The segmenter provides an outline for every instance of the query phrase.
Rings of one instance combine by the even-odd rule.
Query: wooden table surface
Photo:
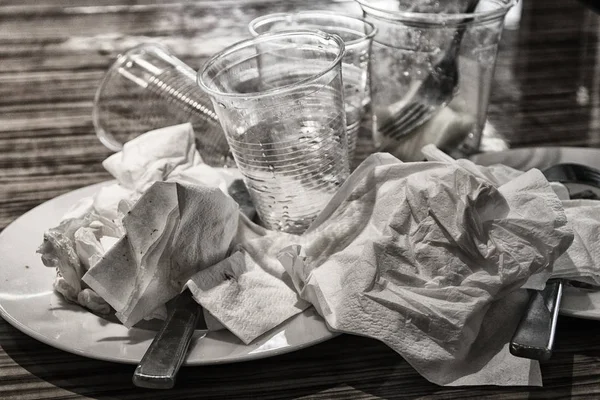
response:
[[[119,52],[152,37],[172,47],[187,64],[196,67],[213,52],[247,36],[246,24],[256,16],[270,12],[312,8],[359,11],[353,2],[261,0],[0,0],[0,230],[32,207],[63,193],[110,178],[100,164],[110,153],[96,138],[91,121],[92,98],[103,74]],[[560,317],[555,355],[542,365],[544,388],[465,387],[461,388],[437,387],[420,376],[397,354],[377,341],[345,335],[304,350],[264,360],[220,366],[182,368],[176,388],[168,392],[136,389],[131,382],[133,366],[96,361],[54,349],[31,338],[0,319],[0,399],[155,399],[172,398],[240,399],[419,398],[600,398],[600,322]],[[490,122],[511,147],[558,145],[600,147],[600,17],[575,0],[526,0],[519,29],[505,31],[498,60],[489,114]]]

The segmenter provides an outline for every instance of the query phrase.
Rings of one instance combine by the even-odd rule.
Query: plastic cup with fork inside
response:
[[[213,56],[198,73],[198,83],[210,96],[234,156],[262,223],[268,228],[296,234],[302,233],[322,210],[349,175],[349,168],[341,67],[344,45],[340,36],[314,31],[288,31],[265,34],[236,44]]]
[[[328,11],[304,11],[296,13],[276,13],[259,17],[250,22],[249,27],[250,33],[254,36],[268,32],[298,29],[313,29],[339,35],[344,41],[346,51],[342,60],[342,72],[344,88],[344,98],[349,151],[351,160],[356,147],[358,132],[361,125],[366,127],[370,133],[372,121],[370,110],[370,89],[368,73],[372,40],[377,30],[371,23],[359,18]]]
[[[417,2],[406,0],[355,0],[360,4],[365,19],[374,24],[378,31],[373,41],[371,68],[371,90],[372,106],[375,117],[374,139],[381,150],[389,151],[406,161],[422,159],[419,151],[421,146],[432,143],[457,156],[473,153],[478,150],[486,117],[498,46],[506,14],[515,0],[461,0],[430,2]]]
[[[235,166],[234,161],[209,97],[196,84],[196,72],[186,64],[172,54],[166,47],[152,43],[139,45],[120,55],[105,75],[96,93],[93,110],[93,121],[97,136],[105,146],[114,151],[119,151],[126,142],[148,131],[172,125],[189,122],[194,126],[197,147],[204,161],[214,167]]]

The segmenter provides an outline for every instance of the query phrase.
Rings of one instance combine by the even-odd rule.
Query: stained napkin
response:
[[[82,281],[82,277],[115,243],[125,232],[121,221],[142,195],[154,182],[161,181],[178,182],[182,184],[199,185],[218,188],[226,193],[233,176],[226,171],[215,169],[203,164],[200,156],[194,145],[194,133],[190,124],[181,124],[148,132],[127,143],[121,152],[115,153],[104,161],[104,166],[118,182],[103,186],[92,196],[84,198],[73,206],[62,218],[59,225],[45,232],[43,242],[38,250],[45,265],[56,269],[57,273],[53,287],[68,300],[79,304],[95,312],[103,314],[110,312],[110,306]]]
[[[123,219],[125,235],[111,248],[87,272],[81,279],[116,310],[116,316],[125,326],[130,327],[151,315],[168,301],[180,293],[188,279],[197,272],[217,263],[226,257],[237,230],[239,208],[236,202],[217,188],[169,182],[155,182],[143,195]]]
[[[123,209],[125,213],[153,183],[161,181],[172,181],[220,188],[223,192],[227,192],[227,184],[230,178],[224,171],[219,171],[203,163],[201,156],[196,148],[193,128],[190,123],[179,124],[150,131],[133,139],[125,144],[122,150],[110,156],[102,162],[103,166],[116,180],[116,184],[104,186],[94,197],[91,205],[97,214],[113,219],[120,219],[123,215]],[[79,204],[79,213],[88,211]],[[83,203],[90,200],[84,198]]]

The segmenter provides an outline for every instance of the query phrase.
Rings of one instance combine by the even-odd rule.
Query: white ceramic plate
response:
[[[138,363],[155,336],[157,324],[152,327],[127,329],[121,324],[99,317],[77,305],[68,303],[53,291],[52,286],[56,271],[43,265],[36,250],[42,240],[44,231],[57,225],[62,215],[79,199],[93,195],[105,182],[76,190],[51,200],[33,209],[16,220],[0,234],[0,315],[11,324],[26,334],[53,347],[83,356],[108,361],[127,363]],[[262,336],[247,346],[228,331],[209,332],[197,329],[192,339],[186,365],[202,365],[237,362],[269,357],[301,349],[324,341],[338,335],[328,330],[323,320],[311,307]]]
[[[479,164],[486,165],[501,163],[518,169],[525,170],[533,168],[543,169],[559,163],[575,163],[587,165],[600,169],[600,149],[564,147],[538,147],[536,148],[525,148],[493,153],[484,153],[472,157],[473,161]],[[559,313],[569,316],[589,319],[600,320],[600,292],[589,292],[565,285]]]

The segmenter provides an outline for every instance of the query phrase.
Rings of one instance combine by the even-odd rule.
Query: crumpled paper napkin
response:
[[[600,201],[596,200],[564,200],[563,205],[568,221],[575,234],[573,243],[565,253],[556,262],[552,272],[551,277],[586,283],[595,287],[600,287]]]
[[[234,179],[233,175],[224,170],[217,170],[204,164],[194,144],[194,133],[191,124],[182,124],[151,131],[138,137],[126,144],[121,152],[113,154],[103,162],[106,169],[117,179],[116,183],[103,186],[95,195],[83,199],[77,203],[63,216],[59,225],[45,232],[43,242],[37,251],[42,254],[43,265],[56,269],[57,274],[53,287],[68,300],[79,304],[97,313],[104,314],[110,312],[110,306],[80,279],[125,232],[122,223],[122,219],[149,186],[156,181],[175,181],[187,184],[217,187],[226,193],[229,185]],[[155,316],[164,318],[166,313],[165,309]]]
[[[217,263],[226,257],[237,230],[239,207],[235,201],[223,193],[220,189],[169,182],[155,182],[144,194],[123,219],[125,234],[102,258],[87,271],[82,280],[113,307],[119,320],[126,326],[130,327],[147,317],[179,293],[189,278],[197,272]]]
[[[302,254],[289,249],[282,260],[302,297],[313,304],[332,329],[379,339],[401,354],[417,371],[432,382],[443,385],[491,384],[504,385],[535,385],[541,383],[537,363],[509,355],[507,343],[519,320],[526,296],[517,290],[534,273],[550,266],[569,246],[573,238],[559,200],[539,171],[528,172],[497,188],[456,165],[432,162],[403,164],[389,155],[377,154],[366,160],[345,184],[310,229]]]
[[[203,163],[202,159],[196,148],[193,128],[191,124],[185,123],[150,131],[133,139],[125,144],[122,150],[110,156],[103,161],[103,167],[118,181],[114,184],[102,187],[96,195],[91,198],[83,199],[73,207],[64,218],[78,218],[91,211],[110,219],[120,219],[152,184],[158,181],[174,181],[220,188],[225,194],[231,177]]]
[[[261,297],[247,296],[255,304],[270,305],[268,313],[263,309],[254,315],[252,333],[246,333],[236,325],[235,303],[227,298],[217,299],[215,294],[228,295],[223,285],[212,288],[211,296],[202,295],[191,280],[189,286],[204,306],[205,319],[210,329],[215,330],[226,327],[248,341],[258,336],[308,307],[309,303],[299,298],[277,257],[273,241],[285,240],[284,235],[275,234],[251,222],[242,214],[233,199],[219,192],[229,193],[237,182],[235,175],[203,164],[194,144],[194,134],[190,124],[183,124],[148,132],[125,144],[123,150],[109,157],[102,165],[117,179],[117,184],[105,186],[92,198],[84,199],[67,214],[68,221],[75,221],[77,228],[108,218],[118,224],[119,232],[113,235],[113,239],[123,236],[116,244],[102,247],[99,242],[106,237],[98,232],[90,239],[90,233],[71,228],[72,223],[60,229],[61,239],[66,234],[66,240],[56,241],[65,255],[46,264],[50,266],[61,266],[63,271],[54,287],[69,299],[97,312],[106,313],[110,306],[116,310],[116,316],[124,325],[131,327],[142,319],[166,318],[165,303],[182,291],[187,280],[197,272],[196,283],[205,290],[213,283],[222,283],[211,274],[221,277],[226,269],[238,274],[252,270],[255,280],[232,280],[229,289],[235,289],[239,299],[245,293],[261,293]],[[215,308],[231,310],[229,318],[215,319],[209,312]],[[233,257],[220,263],[237,244],[236,251],[245,257]],[[44,257],[52,259],[54,251],[47,251]],[[237,187],[232,196],[241,197]],[[247,205],[242,205],[245,214],[249,213]],[[265,296],[265,289],[271,290],[269,296]],[[214,264],[210,271],[201,272]],[[81,249],[77,255],[75,249]]]
[[[573,240],[559,200],[539,170],[523,174],[498,188],[458,165],[435,162],[404,164],[387,154],[376,154],[367,159],[352,175],[305,234],[300,237],[263,236],[243,241],[242,247],[258,254],[275,254],[287,272],[281,279],[290,279],[302,299],[311,302],[333,330],[367,336],[381,340],[397,351],[426,378],[441,385],[495,384],[500,385],[540,385],[539,363],[510,356],[507,345],[527,302],[526,291],[518,290],[531,275],[550,266]],[[261,279],[257,271],[266,264],[241,252],[217,266],[200,272],[189,285],[202,306],[211,307],[210,314],[247,343],[272,325],[265,324],[265,303],[261,301]],[[216,306],[224,298],[235,307],[235,316],[227,305]],[[210,273],[208,285],[201,284]]]
[[[121,186],[130,189],[143,192],[156,181],[164,181],[169,177],[173,177],[192,167],[202,164],[202,159],[196,148],[191,123],[166,127],[150,131],[126,143],[121,151],[114,154],[103,161],[103,166],[111,175],[115,177]]]
[[[533,275],[523,287],[539,290],[543,289],[547,280],[551,278],[563,279],[585,283],[600,288],[600,243],[600,201],[594,200],[570,200],[569,190],[563,184],[556,182],[549,182],[552,188],[560,200],[567,216],[568,226],[574,231],[574,240],[565,253],[557,259],[552,268],[543,270],[539,273]],[[486,166],[477,165],[466,159],[455,160],[432,145],[423,147],[422,152],[428,160],[455,163],[497,186],[504,184],[524,173],[524,172],[502,164]]]

